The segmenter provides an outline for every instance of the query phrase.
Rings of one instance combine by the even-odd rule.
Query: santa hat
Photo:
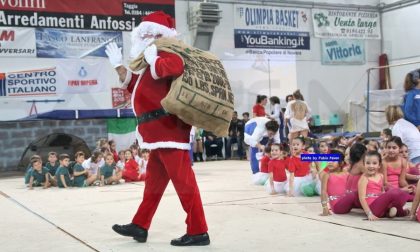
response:
[[[174,37],[178,34],[174,28],[174,21],[172,17],[162,11],[157,11],[143,17],[142,22],[137,27],[133,29],[132,34],[132,40],[136,41],[136,40],[141,38],[143,34],[161,35],[164,37]]]

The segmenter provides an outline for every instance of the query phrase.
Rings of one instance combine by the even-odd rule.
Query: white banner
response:
[[[365,39],[381,39],[380,22],[380,16],[379,12],[352,11],[340,10],[313,9],[312,13],[314,32],[314,36],[320,38],[332,38]]]
[[[36,52],[35,33],[34,29],[28,28],[6,27],[0,27],[0,57],[36,57]]]
[[[237,29],[260,30],[285,31],[291,31],[310,32],[311,28],[310,9],[293,8],[281,7],[248,5],[236,4],[234,14],[234,28]]]
[[[106,78],[107,74],[105,70],[106,69],[105,65],[106,61],[98,61],[76,60],[59,60],[57,63],[57,82],[60,84],[58,88],[57,93],[79,94],[84,93],[96,93],[100,92],[109,91],[108,86],[106,82]]]
[[[0,73],[0,97],[26,97],[47,96],[56,95],[57,88],[56,69],[54,68],[43,68],[41,69],[33,69],[14,72]]]

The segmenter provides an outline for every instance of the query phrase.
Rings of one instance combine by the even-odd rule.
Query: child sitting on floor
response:
[[[78,151],[75,155],[75,159],[76,163],[73,167],[73,186],[76,187],[86,187],[88,184],[87,180],[88,172],[82,165],[85,159],[85,156],[83,152],[82,151]]]
[[[131,182],[140,181],[139,166],[137,162],[133,159],[132,151],[129,149],[128,148],[125,152],[125,165],[124,170],[122,174],[122,178],[127,182]]]
[[[289,177],[288,182],[286,186],[286,190],[289,197],[298,196],[303,196],[301,189],[301,184],[308,182],[312,182],[312,176],[310,173],[310,162],[302,162],[300,157],[302,153],[304,142],[303,138],[299,137],[292,140],[292,155],[289,159],[288,165]]]
[[[55,176],[56,171],[60,165],[59,161],[58,163],[57,153],[55,152],[49,152],[48,155],[48,161],[45,166],[49,171],[49,173],[53,176]]]
[[[364,160],[365,172],[361,177],[358,184],[358,194],[360,203],[369,220],[373,221],[387,216],[391,218],[397,216],[401,217],[409,214],[408,210],[402,209],[407,200],[406,193],[399,189],[393,188],[385,192],[384,191],[384,175],[379,172],[382,164],[381,155],[375,151],[370,151],[365,154]]]
[[[287,180],[286,169],[286,165],[285,161],[283,157],[283,147],[279,144],[272,144],[271,147],[271,159],[268,164],[269,180],[265,183],[266,191],[271,195],[279,193],[285,193],[285,187]]]
[[[326,216],[330,215],[330,208],[334,214],[336,211],[336,207],[342,204],[341,200],[346,196],[346,184],[348,177],[348,171],[343,171],[344,163],[344,156],[341,152],[336,150],[332,150],[331,154],[339,155],[339,162],[327,162],[327,167],[322,171],[321,180],[321,204],[323,210],[321,215]]]
[[[121,178],[121,172],[117,172],[114,176],[114,167],[115,169],[114,157],[112,153],[110,153],[105,156],[105,165],[103,165],[100,169],[100,179],[101,181],[100,186],[106,185],[110,185],[113,183],[118,183]]]
[[[65,154],[60,154],[59,157],[59,161],[60,165],[57,170],[55,175],[57,183],[57,186],[60,188],[70,188],[72,185],[73,184],[69,173],[68,168],[70,161],[69,155]]]
[[[31,159],[32,170],[30,174],[30,178],[28,186],[31,191],[35,185],[35,187],[41,186],[45,189],[49,187],[50,185],[50,177],[49,170],[46,168],[42,166],[42,160],[40,157],[36,157]]]

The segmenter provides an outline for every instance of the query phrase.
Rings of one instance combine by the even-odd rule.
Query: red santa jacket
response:
[[[169,92],[172,80],[182,74],[184,70],[182,59],[175,54],[159,51],[158,56],[154,63],[150,64],[141,76],[133,73],[129,82],[127,89],[132,95],[131,99],[133,110],[136,116],[139,117],[143,114],[162,108],[161,101]],[[152,149],[163,148],[190,149],[189,138],[191,125],[186,124],[174,115],[165,115],[153,120],[144,122],[137,126],[137,138],[141,148]]]

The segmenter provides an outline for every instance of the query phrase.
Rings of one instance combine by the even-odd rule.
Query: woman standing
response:
[[[309,130],[308,120],[310,117],[310,113],[311,111],[308,105],[304,100],[303,96],[300,92],[300,90],[296,90],[293,94],[294,100],[290,101],[287,105],[285,115],[285,121],[287,125],[290,121],[289,132],[289,143],[293,139],[300,136],[307,137]]]
[[[267,115],[264,108],[267,103],[268,100],[266,95],[257,95],[256,103],[253,107],[253,117],[264,117]]]
[[[279,126],[279,130],[280,136],[281,141],[283,142],[285,137],[284,138],[284,133],[283,131],[284,127],[283,120],[284,122],[284,117],[282,111],[281,112],[280,100],[277,96],[273,96],[269,98],[271,106],[272,109],[271,114],[269,117],[274,120],[278,122]]]
[[[404,88],[406,92],[404,99],[403,111],[405,119],[415,125],[419,131],[420,129],[420,69],[417,69],[407,74],[405,80],[404,84]]]

